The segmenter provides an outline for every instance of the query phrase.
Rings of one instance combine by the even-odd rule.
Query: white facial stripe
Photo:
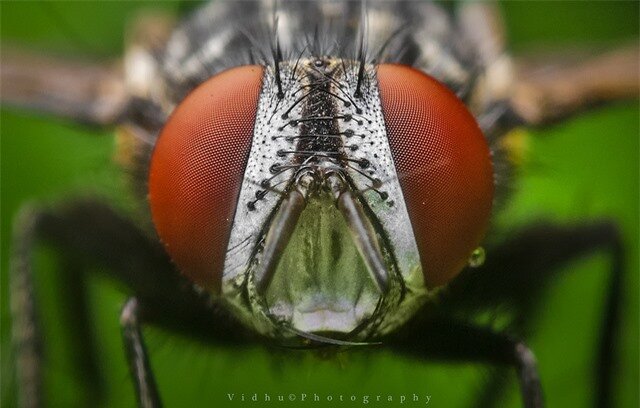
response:
[[[295,101],[297,96],[287,92],[283,99],[278,99],[274,77],[271,68],[266,68],[262,92],[259,100],[252,144],[239,197],[223,273],[223,292],[236,290],[249,266],[252,251],[268,219],[281,197],[276,191],[268,191],[261,200],[256,201],[256,193],[267,190],[260,184],[265,180],[271,180],[271,189],[280,191],[285,188],[294,174],[294,170],[286,170],[277,175],[272,172],[272,166],[293,166],[291,157],[279,157],[277,151],[288,149],[290,145],[284,137],[297,135],[298,130],[288,124],[289,120],[281,118],[283,114]],[[289,89],[292,85],[290,79],[291,71],[283,67],[281,74],[284,89]],[[297,106],[292,113],[298,115],[302,106]],[[255,209],[250,209],[250,203],[254,203]]]
[[[368,66],[367,71],[369,83],[363,95],[357,102],[364,113],[355,116],[353,121],[348,123],[348,128],[355,135],[345,141],[345,145],[357,144],[357,157],[366,159],[369,164],[367,168],[361,169],[356,166],[346,169],[358,191],[363,192],[362,196],[376,217],[391,243],[398,267],[406,283],[414,289],[424,288],[424,281],[420,266],[420,259],[411,224],[399,181],[388,140],[374,67]],[[363,175],[362,172],[381,181],[383,185],[376,191],[372,189],[372,181]],[[355,78],[346,78],[351,81],[348,88],[355,89]],[[388,195],[387,200],[382,199],[379,192]]]

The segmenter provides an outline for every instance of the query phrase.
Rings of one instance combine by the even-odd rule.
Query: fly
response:
[[[238,345],[263,342],[294,348],[341,348],[383,344],[403,355],[490,362],[515,366],[525,406],[542,407],[542,391],[533,354],[521,340],[455,316],[480,292],[499,304],[509,298],[523,310],[527,304],[519,278],[597,247],[610,250],[613,262],[609,299],[616,299],[623,269],[620,238],[614,225],[605,222],[566,227],[532,228],[487,251],[487,263],[481,264],[491,216],[509,195],[506,179],[512,170],[510,130],[522,124],[542,125],[572,114],[586,104],[637,95],[637,50],[615,52],[560,70],[551,78],[543,76],[511,83],[509,60],[495,31],[495,10],[484,5],[462,5],[455,16],[431,3],[288,3],[214,3],[202,8],[159,43],[142,30],[125,55],[125,77],[101,66],[59,70],[80,85],[70,89],[40,79],[60,61],[12,58],[3,70],[3,98],[9,102],[100,125],[118,124],[125,160],[135,178],[142,221],[136,225],[101,202],[78,201],[58,210],[32,208],[23,211],[16,224],[12,270],[13,336],[18,352],[18,382],[22,406],[39,406],[40,384],[30,260],[33,240],[53,241],[75,253],[91,254],[131,288],[133,294],[120,314],[126,353],[140,406],[160,406],[160,397],[140,330],[143,323],[176,328],[219,342]],[[556,85],[595,74],[617,78],[604,94],[582,82],[578,96],[559,99]],[[504,264],[520,244],[541,260],[518,265],[518,274],[512,280]],[[604,364],[597,394],[602,403],[607,402],[609,366]],[[612,300],[605,317],[614,334],[618,305]],[[601,364],[611,358],[611,338],[603,338]],[[563,248],[561,260],[547,258],[557,246]],[[565,243],[577,235],[585,239],[572,246]],[[75,269],[87,266],[72,257]]]

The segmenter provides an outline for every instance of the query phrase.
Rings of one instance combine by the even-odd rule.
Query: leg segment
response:
[[[587,57],[581,56],[572,61],[567,61],[567,51],[561,55],[543,56],[528,59],[524,57],[516,59],[516,84],[511,101],[512,108],[528,125],[543,126],[564,119],[595,105],[625,99],[637,98],[639,93],[638,73],[640,56],[636,44],[601,54]]]
[[[37,213],[30,209],[25,209],[18,218],[14,228],[13,237],[12,259],[10,265],[10,278],[12,330],[12,343],[16,367],[18,395],[18,406],[24,408],[33,408],[41,406],[42,392],[42,374],[41,359],[42,355],[41,338],[35,301],[30,253],[33,246],[33,232],[36,228],[38,221]]]
[[[607,290],[604,318],[601,324],[599,350],[598,357],[596,361],[596,371],[597,375],[596,380],[596,406],[601,408],[610,406],[612,401],[613,379],[613,375],[616,365],[615,353],[616,337],[618,335],[621,317],[621,310],[623,302],[623,294],[624,252],[621,238],[617,230],[613,229],[609,235],[612,254],[612,275]]]
[[[141,63],[143,71],[156,73],[159,69],[157,60],[173,28],[174,18],[168,15],[157,13],[141,14],[125,36],[131,40],[124,61],[114,60],[106,63],[82,60],[71,61],[65,58],[40,55],[40,53],[9,49],[4,52],[0,64],[0,85],[3,90],[1,100],[3,104],[10,105],[70,119],[76,122],[97,126],[109,126],[122,123],[140,101],[149,102],[152,87],[154,83],[150,75],[127,75],[126,68],[132,65],[139,69]]]
[[[130,298],[123,307],[120,319],[125,350],[125,354],[129,365],[131,375],[134,383],[139,406],[143,408],[156,408],[161,407],[161,402],[152,370],[150,366],[148,357],[142,334],[140,320],[140,310],[137,298]]]
[[[58,58],[41,56],[35,53],[10,51],[5,53],[1,65],[0,83],[3,89],[2,102],[5,104],[42,112],[72,119],[78,122],[101,126],[117,123],[123,115],[129,102],[129,97],[126,92],[123,72],[113,63],[108,65],[84,62],[72,62]]]

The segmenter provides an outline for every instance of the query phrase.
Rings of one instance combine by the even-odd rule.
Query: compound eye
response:
[[[494,189],[492,165],[488,145],[474,118],[459,99],[447,88],[432,77],[408,66],[388,64],[378,66],[377,75],[383,112],[392,153],[420,255],[426,283],[429,288],[439,286],[448,282],[462,270],[474,249],[479,245],[487,229],[491,213]]]
[[[160,134],[151,158],[149,178],[149,198],[152,217],[158,234],[172,259],[181,271],[194,282],[212,291],[219,291],[225,255],[252,139],[257,107],[263,76],[263,68],[258,66],[244,66],[227,70],[214,76],[192,91],[175,109]]]

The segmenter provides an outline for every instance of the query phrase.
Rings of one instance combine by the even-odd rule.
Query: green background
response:
[[[528,143],[528,160],[523,167],[514,199],[496,222],[504,232],[540,218],[562,221],[584,221],[603,216],[614,218],[622,227],[630,266],[625,277],[622,337],[618,346],[621,363],[615,378],[615,394],[619,407],[638,407],[638,196],[639,131],[637,102],[628,102],[594,111],[543,131],[530,132]],[[297,357],[284,357],[258,347],[240,350],[211,347],[151,327],[145,329],[153,366],[167,407],[196,406],[245,406],[237,401],[241,394],[271,393],[273,407],[276,395],[294,393],[343,395],[392,395],[397,406],[399,394],[432,395],[431,406],[455,408],[473,400],[489,375],[487,369],[471,364],[416,363],[380,349],[368,354],[341,354],[336,359],[323,360],[299,352]],[[11,222],[19,207],[29,201],[52,203],[76,195],[102,194],[120,203],[127,203],[118,171],[111,163],[113,145],[112,132],[96,132],[64,121],[48,119],[10,109],[1,110],[1,208],[2,406],[11,408],[16,402],[9,346],[9,323],[7,299],[7,271]],[[592,367],[609,262],[602,252],[571,264],[551,287],[533,321],[529,342],[537,357],[549,407],[588,407],[592,397]],[[118,56],[122,51],[124,27],[140,8],[160,8],[172,11],[191,6],[177,3],[91,2],[4,2],[0,2],[2,47],[11,44],[38,50],[99,58]],[[520,52],[535,49],[543,44],[554,47],[582,45],[608,46],[638,40],[638,2],[510,2],[503,5],[511,49]],[[46,396],[52,406],[95,406],[70,362],[76,357],[69,344],[55,299],[62,291],[51,266],[56,254],[41,249],[37,262],[43,267],[36,278],[47,344]],[[106,381],[106,407],[135,406],[119,336],[118,314],[127,292],[97,273],[90,281],[91,305],[99,346],[100,365]],[[502,406],[520,406],[515,380],[510,380]],[[236,393],[236,402],[228,403],[226,393]],[[334,406],[362,405],[361,399],[357,403],[343,402]],[[383,406],[373,401],[370,406]]]

